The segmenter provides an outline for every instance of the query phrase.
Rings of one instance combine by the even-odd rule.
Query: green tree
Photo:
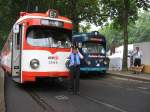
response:
[[[106,18],[105,15],[102,15],[100,9],[100,4],[99,0],[67,0],[68,10],[69,8],[68,12],[69,11],[68,13],[70,18],[71,18],[74,24],[74,31],[75,29],[78,33],[79,29],[79,24],[81,21],[85,21],[90,23],[94,23],[96,25],[102,25],[102,22],[107,20],[104,18]]]
[[[101,33],[104,35],[105,35],[107,42],[107,48],[110,49],[111,49],[111,44],[113,43],[117,44],[115,45],[118,46],[122,45],[123,41],[122,34],[123,36],[123,32],[121,30],[117,29],[116,30],[111,22],[110,24],[109,24],[105,26],[101,29],[98,31]]]
[[[44,12],[48,9],[51,8],[58,9],[61,14],[62,15],[66,16],[72,19],[72,22],[73,20],[75,30],[78,31],[79,29],[79,23],[82,21],[86,21],[92,23],[96,23],[94,24],[98,25],[102,24],[102,21],[99,20],[104,18],[101,17],[99,5],[99,0],[22,0],[24,1],[18,0],[0,0],[0,4],[1,8],[0,13],[1,21],[0,25],[4,27],[0,27],[0,31],[5,32],[11,31],[10,30],[10,29],[19,16],[19,12],[24,11],[33,12],[35,11],[35,7],[38,6],[39,12]]]
[[[18,0],[0,0],[0,27],[1,25],[0,30],[0,37],[1,41],[0,44],[0,48],[2,48],[7,36],[8,36],[9,33],[12,27],[12,26],[19,17],[19,13],[22,11],[33,12],[35,12],[35,7],[38,6],[39,12],[44,12],[48,9],[53,6],[55,6],[54,3],[55,5],[55,0],[35,0],[37,1],[33,0],[22,0],[24,1]]]
[[[80,30],[80,32],[89,32],[91,28],[91,25],[89,23],[85,23],[85,25],[80,24],[79,28]]]
[[[139,12],[138,16],[138,20],[135,21],[135,24],[129,24],[128,28],[129,42],[131,44],[135,43],[142,42],[150,41],[150,21],[149,23],[150,19],[150,12],[146,11],[143,11]],[[122,35],[123,35],[122,31],[119,30],[121,29],[115,29],[113,25],[113,23],[111,23],[107,25],[98,31],[100,32],[106,36],[107,40],[107,44],[109,49],[110,47],[112,42],[115,40],[117,44],[117,46],[119,46],[123,44],[123,40]]]
[[[150,21],[149,23],[150,19],[150,12],[146,11],[143,11],[139,13],[139,17],[137,21],[136,21],[134,25],[130,25],[129,28],[129,43],[134,43],[143,42],[150,41]]]
[[[135,22],[136,19],[137,21],[138,8],[142,8],[147,11],[150,6],[150,1],[148,0],[100,0],[101,2],[101,9],[103,9],[104,14],[108,13],[109,15],[108,17],[112,19],[113,21],[114,27],[117,28],[121,29],[123,32],[123,37],[124,41],[123,43],[124,47],[123,58],[123,64],[122,66],[123,70],[127,70],[127,55],[128,45],[127,47],[128,43],[128,27],[129,23]]]

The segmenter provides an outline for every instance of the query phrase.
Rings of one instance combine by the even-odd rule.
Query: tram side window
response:
[[[19,50],[21,46],[19,45],[21,44],[20,40],[22,35],[21,32],[21,28],[20,26],[19,33],[13,35],[15,35],[15,48]]]
[[[10,51],[12,48],[12,38],[10,37],[8,41],[8,47]]]
[[[18,33],[17,38],[17,49],[19,49],[20,45],[20,38],[19,37],[20,35]]]
[[[20,34],[15,34],[15,48],[18,49],[19,49],[19,37],[18,39],[19,35]]]
[[[12,41],[14,41],[13,46],[14,47],[12,48],[19,49],[19,47],[18,43],[19,45],[18,40],[18,34],[14,34],[14,38],[13,36],[14,40]]]

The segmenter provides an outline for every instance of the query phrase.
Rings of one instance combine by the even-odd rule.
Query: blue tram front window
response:
[[[84,53],[98,53],[105,54],[105,51],[104,46],[98,43],[93,43],[87,42],[83,44],[82,49]]]
[[[27,34],[27,43],[33,46],[48,47],[62,48],[66,48],[70,47],[71,43],[70,41],[71,35],[71,31],[70,31],[63,29],[53,29],[48,27],[44,28],[36,27],[32,27],[28,29]]]

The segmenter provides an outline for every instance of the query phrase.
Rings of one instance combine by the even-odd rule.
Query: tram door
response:
[[[15,80],[17,82],[21,82],[21,56],[22,42],[22,25],[14,25],[13,30],[13,34],[12,49],[12,76],[13,80]]]

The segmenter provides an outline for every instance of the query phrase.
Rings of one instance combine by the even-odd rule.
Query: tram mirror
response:
[[[13,27],[13,33],[19,33],[19,25],[17,24],[16,23]]]

